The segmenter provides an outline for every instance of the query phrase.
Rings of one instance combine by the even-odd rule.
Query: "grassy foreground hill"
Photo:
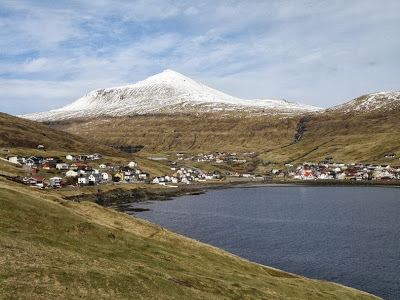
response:
[[[373,296],[341,285],[309,279],[250,262],[218,249],[184,237],[142,220],[87,202],[76,203],[63,200],[55,194],[38,191],[0,179],[0,299],[222,299],[378,299]]]

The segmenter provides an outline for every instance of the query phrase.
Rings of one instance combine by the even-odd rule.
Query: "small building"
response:
[[[112,181],[112,177],[111,173],[106,172],[102,172],[104,173],[101,173],[102,179],[104,181]]]
[[[138,173],[138,177],[140,180],[144,180],[147,179],[150,175],[147,173],[140,173],[139,175]]]
[[[65,174],[66,177],[76,177],[78,176],[78,172],[74,170],[68,170]]]
[[[42,165],[42,169],[50,170],[51,169],[51,165],[49,163],[45,163],[43,164]]]
[[[133,168],[134,168],[138,166],[138,163],[134,161],[132,161],[128,163],[128,167]]]
[[[20,164],[24,163],[25,160],[23,156],[10,156],[8,159],[8,161],[14,164]]]
[[[66,182],[63,178],[59,177],[54,177],[49,179],[49,185],[52,186],[61,186],[65,184]]]
[[[118,171],[120,169],[120,165],[119,165],[115,163],[107,163],[106,165],[106,169],[110,171]]]
[[[67,155],[66,158],[67,160],[72,161],[77,161],[77,156],[75,155]]]
[[[90,154],[90,158],[93,160],[101,160],[102,159],[102,155],[98,153],[95,153],[91,155]]]
[[[89,176],[85,175],[86,176],[82,176],[78,177],[78,184],[83,185],[89,184]]]
[[[28,184],[32,186],[40,187],[44,187],[45,182],[45,178],[41,177],[32,177],[28,179]]]
[[[69,164],[63,163],[60,163],[56,164],[55,168],[59,170],[68,170],[69,168]]]

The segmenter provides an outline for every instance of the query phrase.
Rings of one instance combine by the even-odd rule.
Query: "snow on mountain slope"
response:
[[[250,100],[233,97],[213,89],[171,70],[166,70],[161,73],[134,84],[120,87],[103,89],[93,91],[72,103],[64,107],[46,112],[23,115],[21,117],[38,121],[52,121],[83,117],[114,116],[121,116],[135,114],[164,113],[170,114],[177,113],[235,112],[254,114],[282,113],[291,114],[323,110],[320,108],[282,100],[264,99],[254,99]]]
[[[396,109],[400,109],[400,92],[378,92],[380,93],[367,94],[352,100],[346,103],[327,109],[327,111],[336,112],[345,112],[343,113],[352,112],[364,112],[383,111],[387,111]]]

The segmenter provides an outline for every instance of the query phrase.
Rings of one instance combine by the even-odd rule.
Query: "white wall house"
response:
[[[102,175],[102,179],[105,181],[112,181],[112,175],[110,173],[104,172],[100,175]]]
[[[68,170],[69,168],[69,164],[63,163],[60,163],[56,164],[56,169],[61,170]]]
[[[62,183],[64,179],[60,177],[54,177],[49,179],[49,184],[52,186],[61,186]]]
[[[77,172],[73,170],[68,170],[65,175],[67,176],[65,177],[76,177],[78,176],[78,172]]]
[[[89,176],[81,176],[83,177],[78,177],[78,184],[88,184],[89,182]]]
[[[128,167],[133,168],[138,166],[138,163],[134,161],[130,161],[132,162],[129,162]]]

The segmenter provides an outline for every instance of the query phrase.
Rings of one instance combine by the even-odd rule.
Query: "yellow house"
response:
[[[114,178],[119,178],[119,182],[120,181],[124,180],[124,174],[121,172],[120,172],[116,174],[115,173]]]

